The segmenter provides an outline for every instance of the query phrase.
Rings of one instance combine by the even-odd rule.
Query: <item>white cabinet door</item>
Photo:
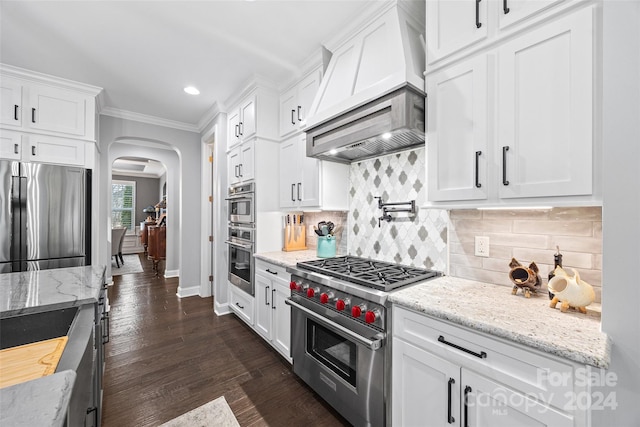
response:
[[[488,12],[488,0],[428,0],[426,4],[427,63],[432,64],[460,50],[486,38],[488,34],[488,24],[487,20]]]
[[[20,81],[7,77],[2,76],[0,79],[0,124],[15,127],[22,127],[22,110],[23,106],[22,101],[22,97],[23,87]]]
[[[474,372],[463,368],[462,373],[462,420],[463,425],[478,427],[501,427],[524,426],[539,427],[543,426],[556,427],[574,427],[574,421],[572,416],[558,411],[537,400],[519,393]]]
[[[279,100],[280,124],[279,129],[281,137],[285,136],[298,128],[298,122],[295,116],[298,105],[298,88],[296,86],[281,95]]]
[[[273,279],[272,284],[273,288],[271,290],[273,318],[272,319],[272,342],[275,348],[283,354],[287,359],[291,357],[290,349],[291,333],[291,311],[290,306],[285,303],[290,294],[289,286],[290,276],[289,279],[281,278]]]
[[[487,110],[489,109],[487,56],[483,54],[474,58],[427,77],[428,109],[427,155],[428,193],[429,200],[435,201],[458,200],[479,200],[487,198],[489,184],[487,177],[489,154],[487,150]]]
[[[30,129],[55,132],[61,134],[92,137],[92,135],[87,135],[86,122],[94,119],[86,116],[87,112],[94,110],[88,108],[90,103],[94,102],[92,97],[85,96],[81,94],[47,86],[34,85],[29,88],[29,109],[25,118],[25,125]]]
[[[256,99],[252,96],[244,101],[240,106],[240,116],[239,131],[241,139],[245,141],[256,134]]]
[[[301,165],[300,178],[300,182],[296,182],[296,193],[301,207],[320,206],[322,201],[320,197],[321,183],[320,160],[312,158],[306,156],[306,144],[304,139],[298,143],[299,157],[299,164]],[[346,185],[348,188],[348,183],[341,183],[340,187],[333,189],[336,191],[342,191]]]
[[[239,128],[240,118],[240,110],[236,109],[229,114],[228,119],[228,149],[236,145],[236,144],[240,142],[240,132]]]
[[[270,341],[272,337],[272,315],[271,294],[272,286],[271,281],[266,279],[259,274],[255,274],[255,298],[256,308],[255,327],[256,331],[266,339]]]
[[[527,33],[501,46],[498,51],[498,107],[497,164],[502,165],[501,180],[499,184],[499,197],[504,198],[514,198],[548,196],[588,195],[592,194],[592,132],[593,8],[586,8]]]
[[[392,400],[393,404],[392,413],[393,425],[402,426],[438,426],[461,425],[460,414],[460,367],[402,340],[394,339],[392,353]]]
[[[299,142],[299,137],[295,137],[281,143],[279,149],[280,162],[279,169],[279,204],[281,208],[289,208],[296,205],[296,184],[299,174],[298,151],[297,145]]]
[[[234,184],[240,182],[239,166],[241,161],[241,157],[240,146],[230,151],[227,155],[227,162],[228,184]]]
[[[20,162],[22,154],[22,134],[18,132],[4,130],[0,130],[0,159],[5,160],[16,160]]]
[[[240,148],[240,163],[239,172],[241,181],[246,181],[251,180],[255,178],[255,169],[254,165],[255,159],[255,141],[249,141],[247,142],[243,142]]]
[[[525,19],[538,12],[564,0],[500,0],[500,7],[497,9],[498,13],[498,27],[502,30]]]
[[[306,121],[306,118],[310,110],[311,106],[319,88],[321,77],[321,70],[315,71],[300,82],[298,86],[298,103],[296,106],[295,121],[300,125]]]
[[[85,142],[83,141],[62,138],[45,135],[29,134],[24,137],[23,149],[24,151],[22,156],[23,160],[35,162],[79,166],[85,166]]]

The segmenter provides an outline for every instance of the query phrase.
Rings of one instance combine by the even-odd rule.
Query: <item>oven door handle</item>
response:
[[[253,246],[252,244],[247,244],[247,245],[234,242],[228,240],[224,242],[229,245],[239,247],[245,249],[250,250],[254,247]]]
[[[334,332],[346,335],[358,343],[374,351],[380,349],[384,342],[384,338],[380,338],[372,340],[355,333],[347,328],[317,315],[315,312],[287,298],[284,303],[303,312],[313,319],[313,320],[334,331]]]

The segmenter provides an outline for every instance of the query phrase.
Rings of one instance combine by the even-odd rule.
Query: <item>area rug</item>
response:
[[[240,427],[231,409],[228,405],[224,396],[222,396],[208,403],[190,411],[168,422],[161,425],[161,427]]]
[[[137,254],[133,254],[131,255],[123,255],[124,264],[121,263],[120,267],[117,266],[114,256],[111,260],[112,266],[112,276],[117,276],[125,274],[140,273],[144,271],[140,262],[140,260]]]

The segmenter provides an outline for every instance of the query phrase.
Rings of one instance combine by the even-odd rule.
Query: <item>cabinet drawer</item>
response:
[[[576,369],[581,369],[580,375],[584,374],[585,368],[567,361],[561,361],[554,357],[514,343],[510,343],[498,338],[491,338],[480,332],[475,331],[395,306],[393,310],[393,335],[429,351],[445,359],[490,377],[501,383],[536,399],[560,408],[564,408],[571,403],[570,396],[575,395],[574,384],[576,380]]]
[[[250,295],[247,294],[233,285],[229,284],[231,291],[231,309],[243,320],[250,325],[254,325],[254,298]]]
[[[256,273],[260,274],[270,279],[277,278],[283,278],[289,281],[290,275],[284,267],[257,259],[255,262]]]

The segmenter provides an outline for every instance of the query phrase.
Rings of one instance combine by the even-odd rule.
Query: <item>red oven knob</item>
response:
[[[360,304],[353,307],[351,313],[352,313],[352,317],[358,318],[362,315],[362,311],[365,310],[366,310],[366,306],[364,304]]]
[[[307,290],[307,297],[312,298],[315,296],[315,293],[319,292],[319,288],[313,288],[309,287]]]
[[[290,284],[290,289],[293,290],[298,290],[299,288],[296,282],[295,281],[291,281]]]
[[[333,292],[330,292],[326,293],[322,293],[320,296],[320,301],[322,304],[326,304],[327,303],[334,298],[334,296]]]
[[[342,311],[346,309],[345,308],[349,307],[350,303],[350,299],[348,298],[344,298],[346,299],[338,299],[336,303],[336,308],[338,311]]]
[[[374,309],[375,310],[367,311],[365,314],[365,322],[369,324],[373,323],[379,318],[380,314],[378,310]]]

